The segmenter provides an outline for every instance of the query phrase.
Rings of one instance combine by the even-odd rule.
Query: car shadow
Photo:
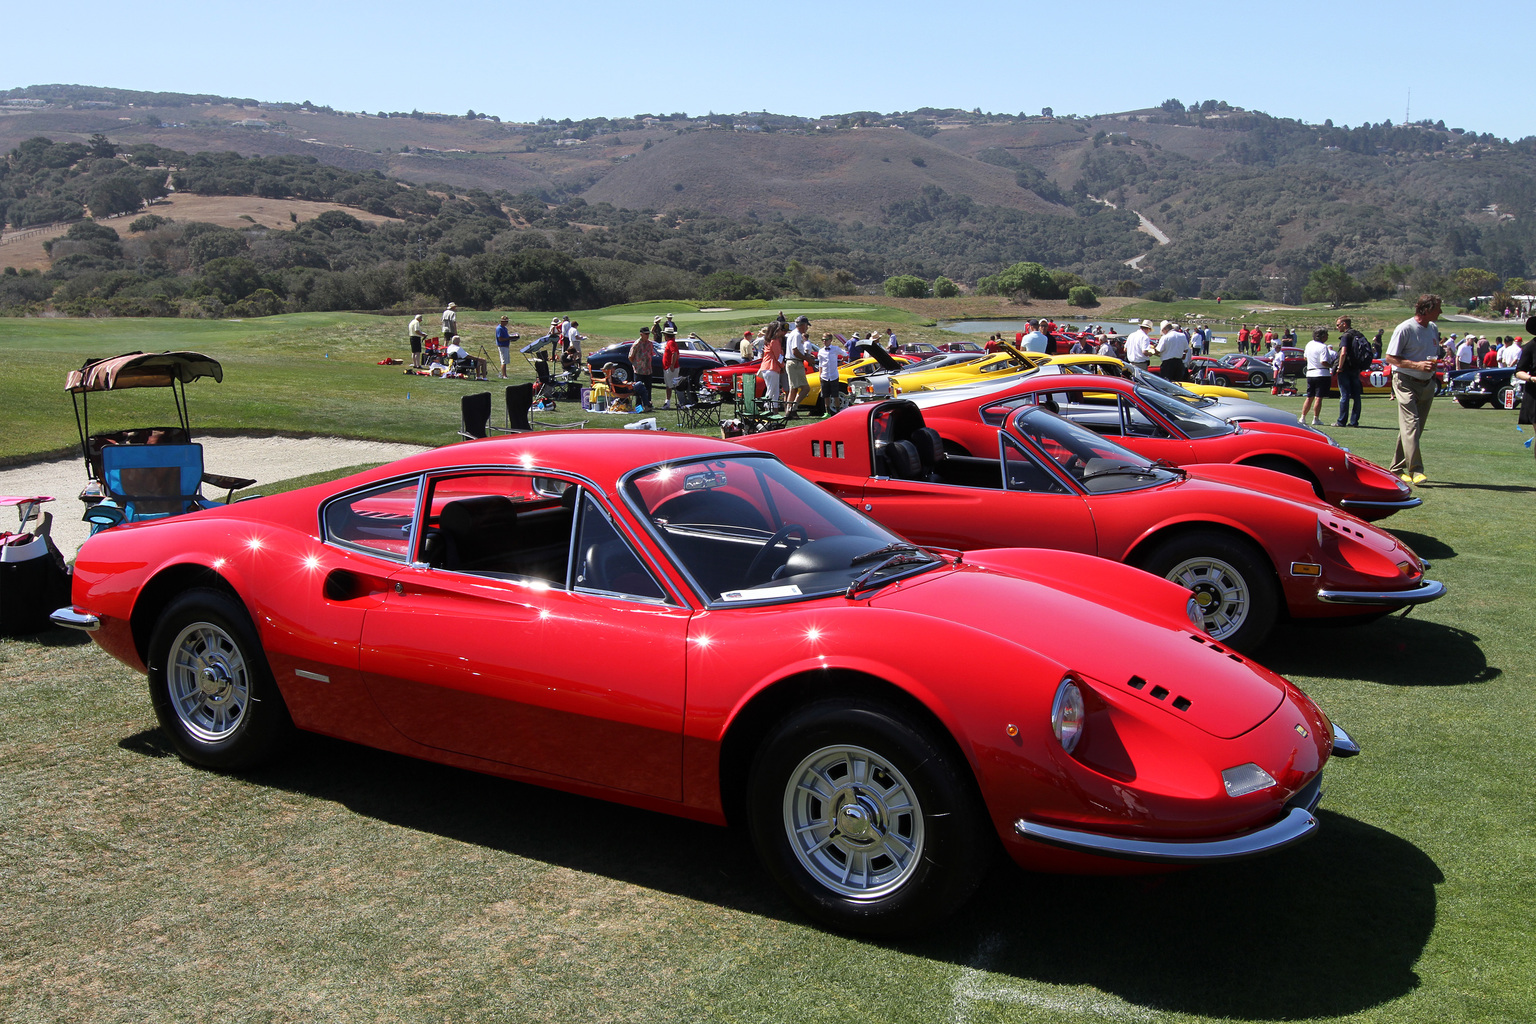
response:
[[[1094,986],[1134,1004],[1190,1014],[1277,1019],[1347,1015],[1404,995],[1419,984],[1413,968],[1434,928],[1440,870],[1424,852],[1390,833],[1344,816],[1321,811],[1322,827],[1314,839],[1267,858],[1150,877],[1064,877],[1022,873],[1000,853],[976,897],[953,918],[919,939],[870,944],[980,972],[1003,986]],[[278,765],[242,776],[248,781],[337,803],[378,821],[775,920],[808,924],[760,866],[745,833],[438,765],[308,734]],[[168,757],[171,745],[157,729],[122,739],[119,747],[153,757]]]
[[[1452,686],[1487,682],[1502,676],[1502,669],[1488,664],[1477,635],[1452,626],[1394,614],[1364,625],[1343,626],[1284,624],[1277,626],[1254,659],[1279,674],[1351,679],[1397,686]]]
[[[24,637],[27,641],[43,647],[61,648],[82,646],[91,643],[91,636],[84,631],[56,626],[52,626],[44,630]]]
[[[1407,546],[1422,559],[1428,559],[1432,561],[1455,558],[1458,552],[1438,538],[1423,534],[1409,531],[1389,530],[1392,535]]]
[[[1445,481],[1441,482],[1430,481],[1419,486],[1431,489],[1460,490],[1464,489],[1508,493],[1536,493],[1536,486],[1520,485],[1477,484]]]

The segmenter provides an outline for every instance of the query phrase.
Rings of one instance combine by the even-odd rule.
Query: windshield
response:
[[[673,559],[710,603],[727,605],[786,601],[846,592],[857,579],[864,590],[944,563],[861,515],[771,457],[745,455],[671,463],[639,472],[626,482],[623,489],[631,505],[654,525],[656,535]]]
[[[1133,380],[1138,384],[1149,388],[1162,394],[1188,404],[1199,404],[1202,397],[1174,383],[1159,376],[1137,368],[1133,372]]]
[[[1174,423],[1179,430],[1191,439],[1201,439],[1227,435],[1235,432],[1237,427],[1201,409],[1156,391],[1138,386],[1135,390],[1137,397]]]
[[[1010,422],[1011,432],[1029,442],[1053,461],[1085,490],[1095,494],[1134,490],[1165,483],[1182,474],[1179,470],[1160,466],[1105,437],[1077,425],[1041,407],[1030,406],[1014,414]]]

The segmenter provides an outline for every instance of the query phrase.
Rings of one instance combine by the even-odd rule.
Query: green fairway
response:
[[[1448,596],[1411,613],[1349,628],[1279,627],[1257,659],[1294,681],[1363,743],[1363,755],[1328,767],[1318,837],[1274,857],[1136,879],[1035,877],[999,863],[974,903],[930,936],[889,944],[852,939],[813,928],[780,895],[742,834],[308,737],[281,763],[249,775],[223,775],[182,764],[157,729],[141,677],[67,630],[0,644],[0,1021],[239,1020],[1093,1022],[1336,1020],[1409,1023],[1530,1021],[1536,1000],[1536,796],[1536,596],[1522,575],[1536,560],[1536,463],[1511,412],[1463,409],[1439,398],[1427,421],[1425,505],[1382,522],[1430,561]],[[251,322],[0,320],[0,396],[14,419],[0,452],[12,459],[71,444],[75,434],[62,374],[86,356],[169,346],[209,351],[225,361],[226,381],[189,386],[194,427],[322,433],[436,444],[454,440],[458,395],[486,386],[406,377],[374,361],[402,351],[403,320],[319,313]],[[1329,430],[1354,452],[1385,465],[1395,443],[1395,406],[1367,397],[1361,429]],[[101,396],[156,409],[165,395]],[[870,644],[920,644],[923,638],[870,636]],[[1297,412],[1302,400],[1254,396]],[[649,304],[684,321],[682,304]],[[462,315],[482,331],[491,314]]]

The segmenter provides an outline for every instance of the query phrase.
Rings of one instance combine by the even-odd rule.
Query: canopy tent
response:
[[[172,387],[178,383],[183,385],[202,377],[212,377],[217,382],[222,382],[223,370],[218,361],[199,353],[182,351],[155,353],[134,352],[108,358],[87,361],[79,370],[70,371],[66,378],[66,391],[74,394],[142,387]]]

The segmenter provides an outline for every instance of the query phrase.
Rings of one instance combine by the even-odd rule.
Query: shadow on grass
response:
[[[1457,551],[1436,537],[1409,531],[1389,530],[1392,535],[1413,550],[1421,559],[1444,560],[1456,557]]]
[[[84,646],[92,642],[89,634],[79,630],[54,626],[35,634],[28,635],[21,638],[43,647],[59,648]]]
[[[1347,1015],[1404,995],[1419,984],[1413,968],[1435,925],[1438,867],[1416,847],[1383,830],[1325,811],[1317,838],[1272,857],[1169,875],[1121,878],[1044,876],[1022,873],[1001,855],[978,895],[956,917],[922,940],[882,943],[908,955],[990,972],[994,982],[1097,987],[1133,1003],[1181,1013],[1271,1019]],[[744,833],[420,761],[316,736],[305,736],[280,765],[245,776],[250,781],[342,804],[357,814],[394,825],[771,919],[803,921],[761,867]],[[118,746],[150,756],[167,757],[171,747],[157,730],[124,738]]]
[[[1422,486],[1432,489],[1447,490],[1472,490],[1515,493],[1536,493],[1536,486],[1522,485],[1477,484],[1450,482],[1431,482]]]
[[[1362,626],[1335,628],[1324,625],[1283,624],[1277,627],[1255,657],[1260,663],[1282,675],[1301,675],[1360,680],[1398,686],[1451,686],[1487,682],[1502,676],[1504,670],[1488,664],[1477,635],[1461,629],[1416,618],[1393,615]]]

